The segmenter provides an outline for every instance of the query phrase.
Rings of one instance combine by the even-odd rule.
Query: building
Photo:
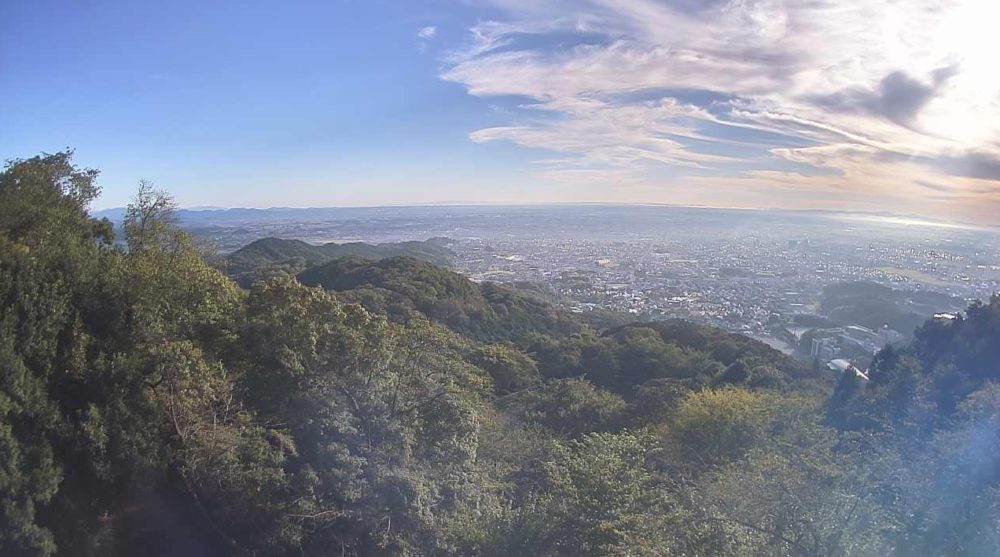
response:
[[[864,380],[868,380],[869,378],[867,372],[861,370],[848,360],[840,359],[834,359],[828,362],[827,367],[830,370],[842,373],[846,373],[850,372],[856,374],[854,375]]]
[[[829,337],[824,338],[813,338],[812,341],[810,355],[821,360],[829,360],[834,358],[837,354],[838,347],[834,339]]]
[[[843,328],[843,332],[837,337],[846,345],[850,345],[868,353],[874,353],[884,346],[879,343],[879,335],[870,329],[859,325],[851,325]]]
[[[810,356],[824,360],[831,360],[847,354],[852,354],[860,358],[862,354],[872,355],[889,344],[902,342],[905,338],[901,334],[885,326],[877,332],[859,325],[849,325],[842,327],[816,330],[810,349]]]

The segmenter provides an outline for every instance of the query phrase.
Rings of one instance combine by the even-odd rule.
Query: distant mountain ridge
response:
[[[192,228],[233,225],[248,222],[264,222],[325,221],[333,219],[378,217],[393,214],[403,214],[410,216],[441,212],[566,209],[657,210],[715,211],[733,214],[779,214],[805,217],[867,219],[906,219],[928,223],[960,225],[997,230],[995,226],[936,217],[883,211],[849,211],[829,209],[788,209],[717,207],[646,203],[623,203],[591,202],[561,203],[516,204],[435,203],[427,204],[372,206],[294,207],[249,208],[241,207],[195,207],[179,209],[176,214],[182,226]],[[126,208],[116,207],[92,212],[94,218],[107,218],[120,225]]]

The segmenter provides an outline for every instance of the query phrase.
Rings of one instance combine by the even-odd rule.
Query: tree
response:
[[[894,538],[896,544],[895,555],[927,554],[944,554],[970,556],[994,555],[1000,552],[1000,425],[1000,384],[988,383],[967,397],[957,408],[954,427],[936,433],[926,450],[913,451],[904,481],[899,487],[913,494],[908,500],[905,529],[901,529]]]
[[[534,360],[525,352],[512,344],[489,344],[474,348],[469,356],[470,362],[487,372],[493,379],[495,391],[499,394],[503,394],[537,385],[542,379]]]
[[[679,445],[684,459],[697,468],[728,463],[740,458],[755,445],[761,442],[769,432],[778,414],[777,405],[782,402],[777,396],[753,392],[736,387],[690,393],[682,403],[668,430],[668,438]]]
[[[693,496],[693,521],[708,523],[719,531],[725,543],[719,553],[842,557],[841,556],[887,554],[893,548],[887,533],[899,527],[898,513],[882,504],[887,493],[880,490],[885,471],[899,470],[899,462],[893,459],[892,451],[881,451],[875,443],[864,443],[846,450],[831,432],[812,425],[813,431],[806,435],[804,429],[798,429],[797,442],[754,448],[745,460],[719,468],[690,491]]]
[[[450,347],[450,335],[426,323],[400,327],[355,305],[341,305],[329,292],[281,279],[257,284],[248,298],[246,330],[241,334],[246,371],[244,388],[253,407],[267,420],[282,424],[294,441],[298,454],[285,466],[295,477],[310,477],[308,492],[298,494],[314,511],[285,516],[304,528],[303,548],[342,547],[347,554],[425,554],[435,549],[438,534],[468,494],[457,479],[467,474],[478,446],[477,406],[490,382],[481,371],[462,361],[457,347]]]
[[[111,241],[111,233],[107,221],[94,221],[86,211],[101,192],[96,182],[98,171],[91,169],[79,169],[72,163],[73,151],[67,150],[53,154],[47,154],[27,159],[9,161],[0,175],[0,220],[6,237],[9,241],[33,247],[44,254],[46,249],[51,249],[50,256],[58,253],[60,245],[68,241],[92,240]]]
[[[177,226],[176,205],[173,199],[164,190],[157,190],[151,182],[142,179],[138,186],[138,191],[126,210],[123,222],[123,226],[130,251],[134,253],[140,253],[147,249],[171,249],[175,243],[181,240],[185,235]]]
[[[85,393],[74,392],[75,379],[95,362],[87,354],[91,339],[82,313],[111,238],[108,225],[89,218],[87,207],[100,191],[95,182],[97,171],[74,168],[70,151],[23,160],[10,161],[0,175],[0,445],[0,500],[0,552],[49,555],[58,549],[60,540],[49,517],[52,508],[69,510],[61,494],[77,485],[78,470],[73,467],[87,451],[87,441],[77,435],[87,422]],[[93,516],[66,512],[64,524],[93,523]]]
[[[596,431],[612,431],[621,427],[625,415],[626,405],[622,398],[614,393],[600,389],[585,379],[555,379],[547,382],[541,387],[514,394],[503,400],[502,404],[509,412],[522,418],[545,426],[560,434],[573,437]]]
[[[539,491],[514,515],[490,554],[503,555],[541,554],[557,556],[598,555],[665,555],[670,553],[667,535],[671,524],[671,503],[663,486],[649,463],[656,450],[655,440],[627,432],[618,434],[594,433],[560,446],[550,462],[545,463],[543,484]]]

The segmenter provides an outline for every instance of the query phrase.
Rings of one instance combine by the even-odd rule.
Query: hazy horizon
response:
[[[581,207],[689,209],[693,210],[767,212],[799,214],[816,214],[822,217],[856,221],[885,226],[923,227],[933,227],[1000,232],[1000,225],[989,223],[981,223],[893,212],[884,210],[856,211],[833,209],[766,207],[733,207],[660,203],[649,203],[568,201],[564,202],[480,203],[453,202],[405,204],[321,206],[275,206],[263,207],[241,206],[178,206],[176,210],[191,212],[270,211],[301,212],[312,211],[331,211],[411,209],[447,209],[476,208],[497,209]],[[115,221],[121,218],[126,208],[121,206],[93,210],[96,217],[108,217]]]

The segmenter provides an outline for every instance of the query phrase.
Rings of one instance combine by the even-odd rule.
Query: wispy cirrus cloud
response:
[[[613,0],[492,0],[503,16],[472,27],[467,45],[449,55],[441,77],[464,85],[472,96],[517,98],[517,109],[508,124],[472,131],[473,142],[506,141],[559,154],[543,160],[540,177],[587,180],[628,175],[630,184],[644,179],[648,195],[656,195],[658,169],[671,168],[673,178],[657,201],[675,200],[679,185],[697,190],[682,197],[704,199],[704,204],[735,187],[749,200],[783,187],[779,201],[789,206],[832,202],[858,208],[896,202],[902,210],[927,210],[944,196],[954,200],[957,216],[971,202],[993,203],[1000,178],[1000,76],[993,70],[992,52],[1000,47],[990,16],[1000,16],[1000,9],[990,0],[812,0]],[[926,202],[929,183],[936,185],[934,203]]]

